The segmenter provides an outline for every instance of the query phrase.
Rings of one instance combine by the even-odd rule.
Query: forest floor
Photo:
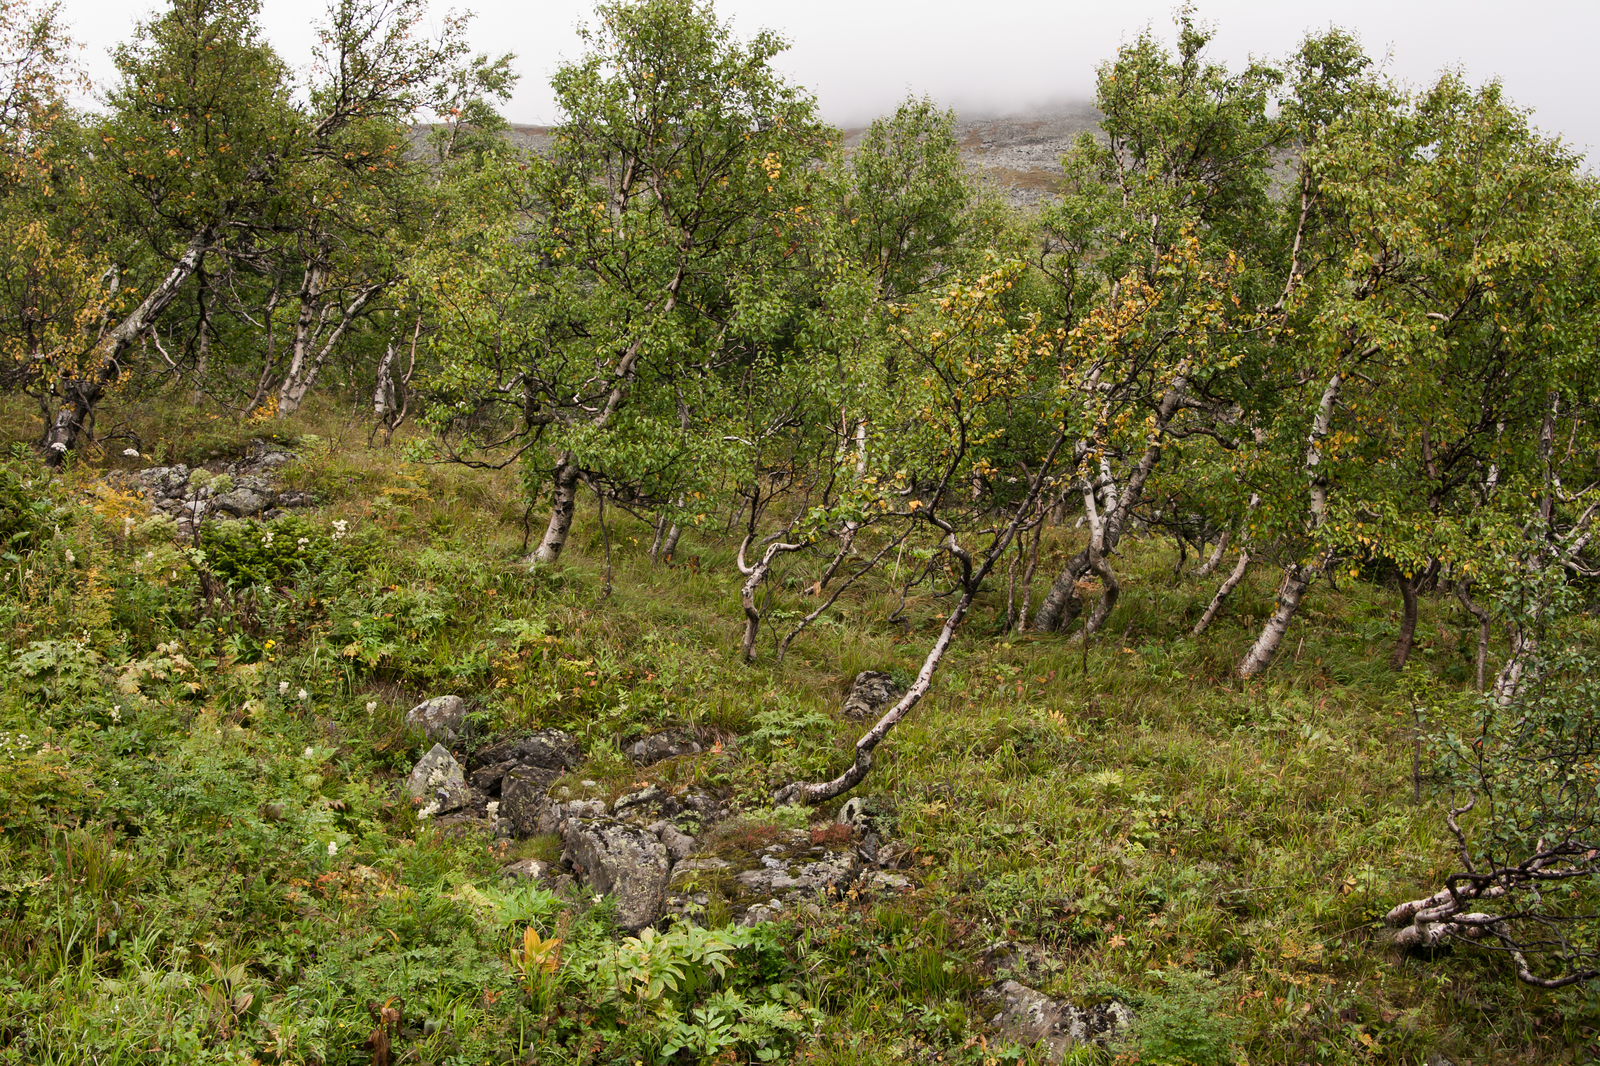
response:
[[[1351,580],[1316,587],[1279,661],[1248,685],[1230,671],[1272,604],[1276,573],[1257,569],[1202,639],[1186,635],[1215,589],[1162,538],[1137,537],[1125,548],[1123,596],[1107,629],[1085,649],[1058,635],[1005,635],[1003,581],[968,621],[927,698],[882,748],[861,793],[885,803],[908,890],[825,897],[765,924],[626,935],[607,900],[501,875],[508,862],[559,856],[553,833],[511,840],[422,820],[399,786],[426,746],[401,720],[418,700],[451,693],[468,701],[472,743],[554,727],[581,739],[585,759],[563,782],[605,791],[705,788],[722,797],[732,835],[758,843],[801,828],[826,838],[839,802],[809,813],[769,806],[775,786],[840,771],[862,726],[838,710],[859,670],[914,674],[938,626],[942,601],[877,583],[851,592],[775,666],[770,626],[754,666],[740,661],[737,541],[719,528],[688,532],[671,566],[650,561],[651,528],[612,507],[603,531],[590,498],[558,566],[520,565],[526,506],[513,474],[410,464],[335,417],[251,428],[173,410],[133,414],[143,458],[121,456],[122,442],[49,482],[19,449],[5,467],[12,508],[34,506],[38,542],[0,568],[0,1062],[622,1063],[740,1061],[1001,1063],[1046,1060],[1006,1041],[992,1024],[997,941],[1029,960],[1009,975],[1064,1004],[1126,1003],[1137,1021],[1113,1040],[1072,1050],[1067,1062],[1468,1064],[1590,1061],[1600,1012],[1588,988],[1551,993],[1520,987],[1505,960],[1473,949],[1413,957],[1391,950],[1380,918],[1394,904],[1435,890],[1452,859],[1438,800],[1413,774],[1417,708],[1458,706],[1476,627],[1456,604],[1429,596],[1411,665],[1397,674],[1386,665],[1400,613],[1394,590]],[[299,457],[278,475],[319,505],[281,520],[269,546],[303,537],[314,567],[217,540],[198,553],[103,475],[159,463],[222,463],[270,428]],[[727,741],[641,769],[624,757],[620,741],[674,727]],[[768,621],[792,625],[818,562],[806,559],[772,579]],[[1081,534],[1048,529],[1034,600]],[[217,579],[223,563],[272,571],[254,592]]]

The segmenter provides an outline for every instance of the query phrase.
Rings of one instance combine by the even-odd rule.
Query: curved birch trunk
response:
[[[572,452],[565,452],[558,463],[554,476],[554,488],[551,515],[545,532],[531,559],[537,563],[552,563],[558,559],[569,536],[574,514],[580,472]]]
[[[1306,591],[1313,583],[1316,573],[1316,568],[1296,563],[1289,563],[1278,591],[1276,606],[1251,648],[1240,662],[1237,671],[1240,677],[1248,678],[1260,673],[1271,663]]]
[[[1463,605],[1479,623],[1479,637],[1476,651],[1475,678],[1476,689],[1481,693],[1485,690],[1487,654],[1492,634],[1492,616],[1487,609],[1475,603],[1470,597],[1470,580],[1464,579],[1457,583],[1456,592],[1458,597]]]
[[[48,466],[59,466],[77,443],[86,423],[92,420],[94,409],[108,388],[121,374],[121,359],[144,332],[151,327],[177,295],[185,281],[198,270],[213,236],[212,229],[205,228],[191,238],[183,254],[159,285],[121,322],[102,339],[103,354],[97,368],[87,377],[66,379],[63,383],[63,399],[43,439],[44,459]]]
[[[1204,563],[1197,569],[1195,577],[1201,577],[1209,576],[1216,569],[1224,555],[1230,540],[1231,531],[1225,529],[1221,534],[1214,550]]]
[[[856,742],[854,761],[844,772],[832,780],[818,783],[794,782],[776,791],[773,798],[774,805],[823,803],[852,789],[864,780],[872,765],[873,752],[899,721],[915,707],[928,691],[935,673],[974,597],[974,590],[964,592],[951,611],[915,679],[904,695]]]
[[[745,553],[750,543],[751,536],[747,535],[741,544],[737,558],[739,571],[747,577],[741,587],[741,603],[746,621],[742,642],[742,651],[745,662],[754,662],[756,641],[762,616],[755,604],[755,591],[765,579],[776,556],[783,553],[802,550],[807,545],[777,542],[770,544],[759,561],[752,566],[745,563]]]
[[[1198,637],[1209,627],[1219,612],[1223,604],[1244,577],[1251,560],[1248,550],[1242,550],[1233,570],[1219,588],[1201,618],[1192,630],[1192,635]]]
[[[1241,678],[1254,677],[1270,664],[1305,594],[1317,576],[1320,567],[1293,562],[1286,566],[1275,608],[1251,648],[1240,662],[1236,671]],[[1342,373],[1336,371],[1330,378],[1321,398],[1309,438],[1304,468],[1309,480],[1309,526],[1314,533],[1326,519],[1328,497],[1328,480],[1321,472],[1321,443],[1330,433],[1334,409],[1343,383]]]

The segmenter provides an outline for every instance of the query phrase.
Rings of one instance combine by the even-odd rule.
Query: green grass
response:
[[[191,563],[167,546],[122,537],[124,501],[93,496],[95,463],[74,468],[54,489],[62,528],[0,582],[0,732],[29,737],[0,753],[0,1062],[371,1062],[372,1006],[401,1002],[397,1052],[419,1062],[649,1062],[695,1008],[619,996],[607,908],[515,896],[498,881],[504,861],[553,852],[554,840],[500,842],[433,831],[394,790],[419,750],[398,720],[414,699],[451,690],[467,697],[484,732],[557,725],[583,737],[590,762],[577,772],[611,795],[656,778],[719,787],[752,812],[793,776],[837,773],[861,727],[834,713],[857,670],[915,671],[934,633],[940,602],[915,594],[897,623],[898,596],[880,584],[853,590],[774,667],[770,629],[754,666],[740,663],[735,542],[691,530],[670,570],[647,560],[650,530],[612,509],[613,593],[602,596],[603,542],[589,501],[562,564],[533,573],[516,564],[523,510],[511,475],[409,465],[328,417],[293,425],[307,457],[284,477],[324,499],[312,523],[350,519],[354,533],[318,571],[295,574],[286,593],[228,590],[203,598]],[[1418,960],[1387,950],[1377,919],[1396,902],[1433,889],[1452,862],[1434,797],[1413,804],[1411,711],[1419,691],[1449,695],[1463,679],[1471,624],[1451,601],[1427,597],[1413,665],[1397,676],[1385,665],[1399,609],[1392,591],[1352,581],[1315,589],[1278,662],[1248,686],[1229,674],[1271,604],[1276,573],[1257,569],[1203,639],[1185,636],[1215,586],[1173,575],[1171,545],[1138,538],[1126,546],[1123,602],[1087,653],[1060,637],[998,634],[1004,589],[979,604],[929,695],[883,748],[863,791],[892,798],[920,887],[897,902],[847,901],[737,950],[737,973],[698,994],[740,996],[746,1018],[806,1018],[803,1040],[773,1025],[732,1048],[736,1056],[833,1063],[1019,1061],[986,1028],[979,952],[1000,938],[1039,944],[1050,959],[1040,989],[1078,1002],[1119,996],[1143,1018],[1137,1038],[1106,1053],[1121,1062],[1420,1063],[1438,1053],[1456,1063],[1584,1061],[1598,1016],[1586,990],[1549,994],[1518,987],[1502,960],[1469,950]],[[615,738],[672,724],[704,726],[741,742],[639,771],[618,756]],[[567,945],[555,974],[520,972],[511,950],[527,924]],[[775,576],[774,611],[809,610],[798,593],[816,563],[801,560]],[[1076,547],[1072,530],[1049,530],[1041,576]]]

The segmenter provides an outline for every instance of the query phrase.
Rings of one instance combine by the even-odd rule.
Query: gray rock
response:
[[[1135,1016],[1126,1005],[1114,1000],[1085,1007],[1061,1003],[1013,980],[1005,980],[986,992],[983,997],[995,1011],[989,1021],[1004,1041],[1045,1050],[1044,1062],[1061,1063],[1072,1048],[1090,1043],[1099,1043],[1132,1025]]]
[[[555,821],[550,815],[550,804],[547,794],[547,785],[539,779],[533,769],[518,767],[505,774],[500,783],[500,816],[511,823],[513,836],[525,838],[540,832],[553,831]],[[551,828],[540,828],[547,825]]]
[[[658,806],[666,794],[657,786],[653,784],[636,793],[628,794],[618,798],[612,806],[612,813],[619,815],[626,810],[648,804]]]
[[[458,696],[448,695],[430,699],[414,707],[405,714],[405,722],[408,727],[422,733],[427,739],[451,741],[457,739],[457,732],[467,712],[465,702]]]
[[[573,818],[566,823],[567,858],[582,882],[595,892],[613,896],[617,904],[617,922],[634,933],[656,921],[663,912],[669,875],[668,855],[665,846],[654,836],[640,827],[609,819],[584,820]]]
[[[861,719],[877,713],[897,700],[902,693],[890,674],[872,671],[863,671],[857,675],[841,707],[841,712],[848,718]]]
[[[308,508],[314,506],[316,501],[314,495],[308,492],[291,490],[279,493],[276,502],[279,507],[287,509],[293,509]]]
[[[259,514],[268,508],[273,502],[271,498],[246,488],[237,488],[216,498],[210,502],[213,509],[236,518],[250,517]]]
[[[699,754],[702,750],[700,743],[685,731],[672,730],[639,739],[628,746],[627,751],[637,765],[650,765],[668,758],[689,754]]]
[[[861,880],[865,889],[876,893],[890,895],[908,892],[914,888],[914,882],[905,875],[879,870],[871,873]]]
[[[475,768],[506,764],[526,766],[553,772],[550,779],[578,766],[582,759],[581,745],[577,739],[564,731],[556,729],[545,729],[530,735],[504,740],[479,750],[472,755],[469,764]]]
[[[828,852],[810,862],[798,861],[786,854],[784,845],[773,845],[760,856],[762,866],[742,872],[734,878],[746,891],[759,896],[797,891],[809,894],[821,891],[842,891],[854,881],[861,871],[861,862],[854,852],[846,850]]]
[[[661,820],[647,827],[650,832],[654,833],[667,849],[670,860],[675,864],[681,861],[693,853],[697,846],[695,838],[683,833],[672,822]]]
[[[501,869],[501,875],[509,879],[522,880],[543,880],[551,868],[550,864],[542,860],[530,858],[511,863]]]
[[[466,805],[470,799],[462,767],[442,744],[435,744],[416,764],[406,782],[405,791],[427,804],[437,804],[433,813],[441,813],[458,809]]]
[[[835,820],[838,824],[851,826],[864,836],[872,834],[881,838],[890,835],[894,827],[894,806],[892,802],[880,796],[858,797],[849,798],[842,806]]]

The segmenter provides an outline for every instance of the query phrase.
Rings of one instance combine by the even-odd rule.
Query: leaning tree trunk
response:
[[[68,452],[76,446],[79,436],[105,391],[120,376],[122,358],[139,337],[154,323],[177,295],[184,282],[198,269],[214,234],[209,227],[192,236],[183,254],[159,285],[120,323],[102,339],[103,354],[97,368],[88,376],[69,378],[64,381],[62,402],[44,438],[45,462],[53,467],[61,464]]]
[[[1244,577],[1250,562],[1249,550],[1242,550],[1234,569],[1221,585],[1200,619],[1192,630],[1192,635],[1198,637],[1207,629],[1214,620],[1224,603]]]
[[[1237,667],[1239,676],[1247,678],[1257,675],[1270,664],[1305,593],[1314,581],[1317,569],[1308,565],[1291,563],[1286,566],[1283,579],[1279,589],[1275,608],[1257,639]]]
[[[553,478],[554,488],[551,515],[545,532],[531,560],[538,563],[552,563],[558,559],[569,537],[574,515],[580,470],[571,451],[563,453],[557,465]]]
[[[1254,677],[1270,664],[1305,594],[1321,568],[1305,563],[1292,562],[1286,566],[1276,605],[1258,637],[1236,669],[1240,677]],[[1310,435],[1303,467],[1309,482],[1309,526],[1313,533],[1323,525],[1327,515],[1329,484],[1321,469],[1321,443],[1331,431],[1333,414],[1343,382],[1342,372],[1331,376],[1321,397]]]
[[[1195,576],[1200,577],[1209,576],[1216,569],[1224,555],[1230,539],[1230,531],[1224,530],[1221,534],[1214,550],[1204,563],[1197,570]]]

